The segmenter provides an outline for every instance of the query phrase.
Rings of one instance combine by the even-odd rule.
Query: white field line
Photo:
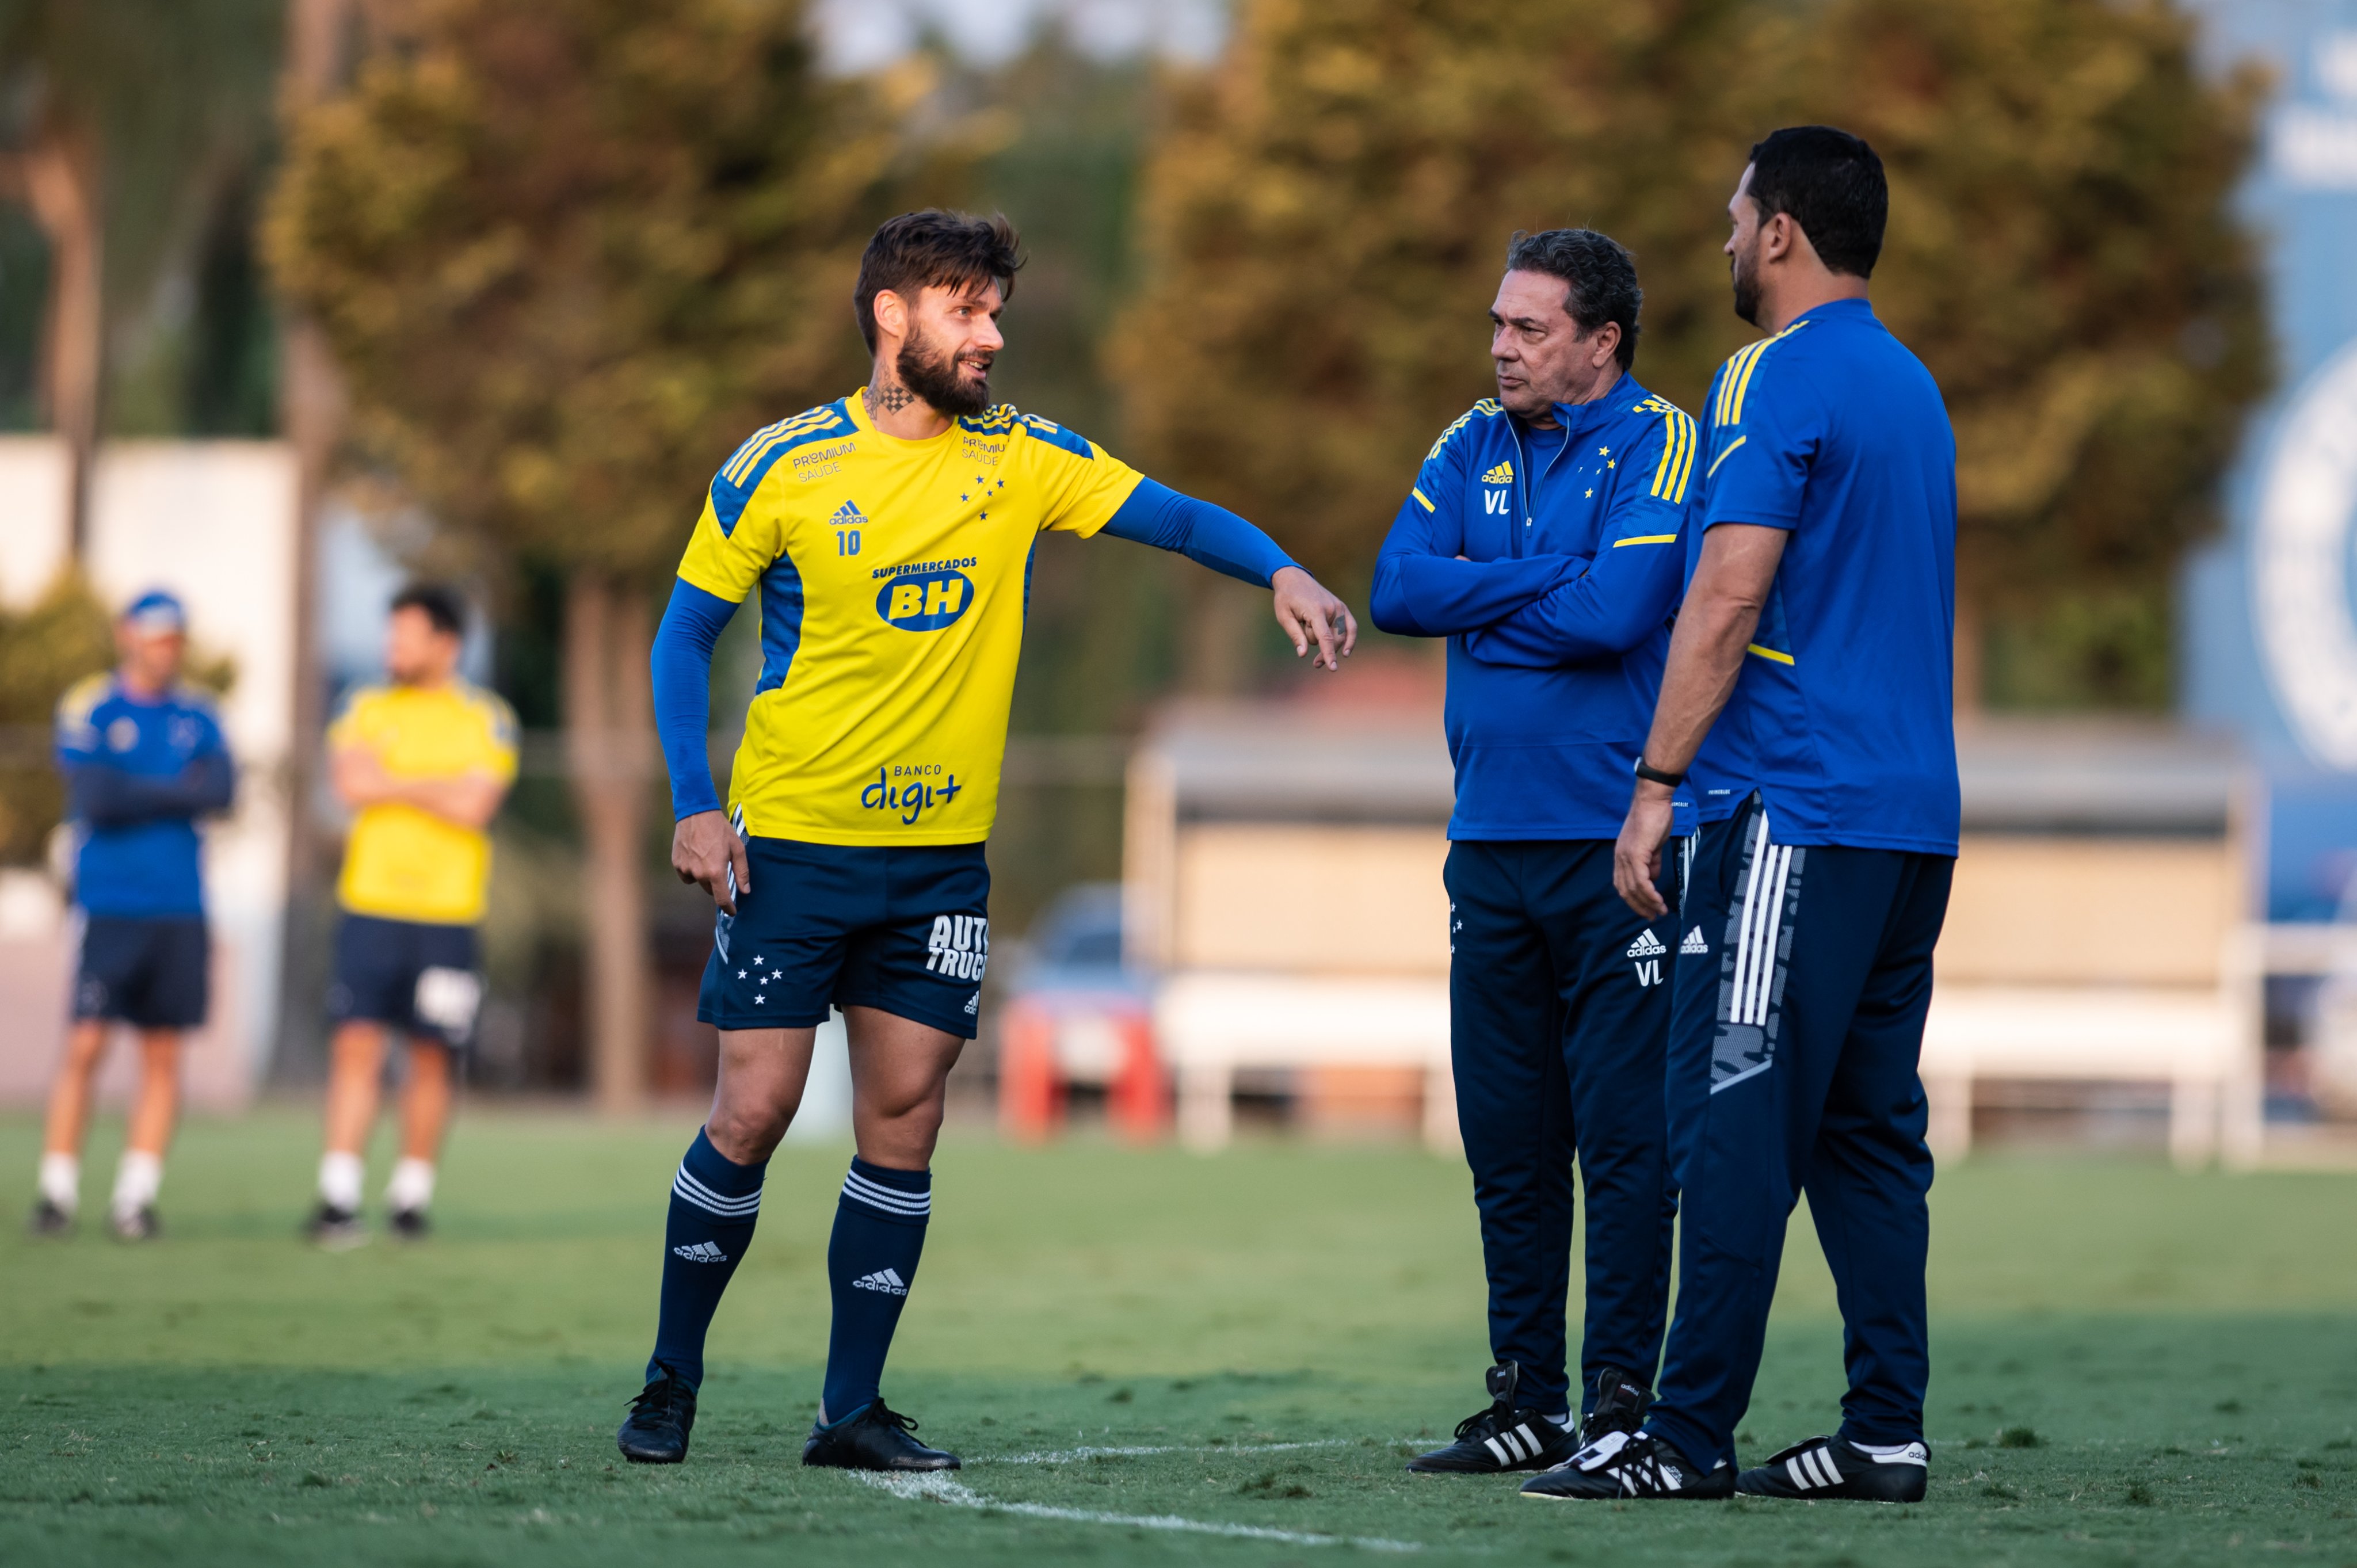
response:
[[[1000,1512],[1020,1517],[1270,1541],[1304,1546],[1348,1546],[1376,1552],[1412,1552],[1423,1550],[1421,1543],[1383,1538],[1351,1537],[1189,1519],[1174,1515],[1135,1515],[1032,1503],[1003,1502],[981,1495],[942,1473],[852,1472],[855,1479],[908,1500]],[[1023,1464],[1056,1463],[1101,1455],[1122,1456],[1190,1452],[1205,1455],[1275,1452],[1343,1445],[1335,1440],[1328,1442],[1209,1447],[1188,1445],[1085,1448],[1050,1453],[1003,1456],[992,1462]]]
[[[1113,1457],[1146,1456],[1181,1452],[1200,1453],[1211,1455],[1222,1454],[1261,1454],[1353,1445],[1352,1440],[1334,1439],[1259,1444],[1116,1446],[1084,1446],[1063,1450],[999,1455],[986,1455],[967,1459],[966,1464],[1041,1465],[1072,1463],[1101,1456]]]

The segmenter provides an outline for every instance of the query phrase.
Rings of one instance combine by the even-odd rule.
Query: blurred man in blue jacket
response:
[[[1492,1405],[1458,1426],[1455,1442],[1411,1462],[1414,1472],[1480,1474],[1547,1468],[1604,1432],[1634,1432],[1647,1404],[1663,1330],[1674,1200],[1668,1185],[1663,1087],[1672,928],[1634,916],[1612,888],[1612,845],[1658,685],[1683,568],[1682,537],[1696,478],[1695,421],[1632,379],[1641,295],[1630,254],[1606,235],[1567,229],[1515,236],[1491,317],[1498,392],[1453,423],[1432,448],[1378,558],[1372,608],[1377,625],[1393,633],[1448,638],[1446,728],[1457,778],[1446,882],[1451,903],[1453,1062],[1461,1131],[1474,1177],[1489,1280]],[[1566,1322],[1576,1155],[1587,1194],[1587,1308],[1577,1422],[1566,1369]]]
[[[114,1023],[125,1023],[139,1033],[143,1073],[110,1208],[110,1227],[124,1240],[150,1240],[156,1231],[155,1203],[177,1111],[179,1057],[184,1032],[202,1025],[207,1015],[209,950],[196,818],[229,809],[235,773],[210,699],[178,682],[186,642],[186,611],[171,594],[153,590],[132,604],[117,624],[118,668],[77,683],[63,698],[57,712],[56,755],[68,783],[68,817],[77,833],[75,898],[85,918],[68,1047],[50,1098],[32,1229],[40,1235],[70,1230],[79,1201],[80,1152],[88,1120],[92,1079]]]

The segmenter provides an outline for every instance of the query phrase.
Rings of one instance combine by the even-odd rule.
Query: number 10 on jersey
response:
[[[837,529],[836,533],[839,556],[852,556],[859,553],[861,543],[861,530],[856,529]]]

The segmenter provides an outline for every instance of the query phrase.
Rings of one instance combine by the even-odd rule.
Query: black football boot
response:
[[[1405,1466],[1410,1473],[1423,1474],[1493,1475],[1544,1468],[1567,1457],[1578,1445],[1578,1439],[1542,1411],[1516,1405],[1519,1367],[1513,1360],[1501,1360],[1488,1372],[1485,1383],[1493,1402],[1490,1407],[1458,1423],[1449,1445],[1415,1456]]]
[[[915,1419],[889,1410],[879,1397],[856,1415],[830,1426],[814,1426],[805,1444],[802,1464],[807,1466],[882,1471],[942,1471],[961,1468],[958,1455],[927,1446],[910,1435],[920,1424]]]
[[[1871,1453],[1838,1437],[1820,1435],[1774,1454],[1764,1465],[1740,1472],[1736,1489],[1744,1495],[1807,1500],[1863,1500],[1890,1503],[1916,1502],[1925,1498],[1928,1482],[1928,1448],[1916,1441],[1886,1453]]]
[[[685,1457],[696,1412],[696,1391],[662,1367],[632,1402],[630,1413],[617,1433],[618,1448],[628,1461],[643,1464],[678,1464]]]
[[[1579,1442],[1583,1446],[1594,1444],[1608,1434],[1616,1432],[1631,1436],[1641,1429],[1652,1398],[1649,1390],[1618,1368],[1606,1366],[1597,1375],[1593,1403],[1580,1428]]]
[[[1735,1473],[1725,1463],[1705,1472],[1668,1444],[1642,1431],[1631,1436],[1615,1432],[1579,1450],[1569,1459],[1523,1484],[1523,1496],[1547,1500],[1607,1500],[1621,1498],[1656,1500],[1721,1500],[1735,1494]]]

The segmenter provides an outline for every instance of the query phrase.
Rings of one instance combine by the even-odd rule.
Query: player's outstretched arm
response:
[[[1182,553],[1212,570],[1272,590],[1274,614],[1301,657],[1316,646],[1315,664],[1332,670],[1354,649],[1357,625],[1346,605],[1290,560],[1266,533],[1232,511],[1175,491],[1151,479],[1141,479],[1103,529],[1110,535]]]
[[[657,732],[672,789],[676,821],[671,864],[682,881],[701,886],[725,912],[735,913],[737,895],[751,890],[749,863],[742,841],[726,818],[712,778],[707,749],[711,666],[715,646],[737,607],[683,580],[676,583],[652,644],[651,676]]]

